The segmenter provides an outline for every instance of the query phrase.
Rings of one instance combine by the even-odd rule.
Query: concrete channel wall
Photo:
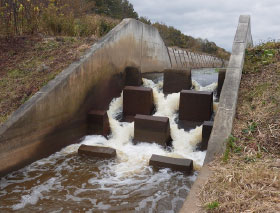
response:
[[[206,156],[203,167],[186,200],[180,212],[186,212],[199,213],[204,211],[199,207],[200,204],[198,196],[199,188],[202,184],[204,184],[211,175],[211,172],[208,167],[207,164],[213,160],[214,160],[215,156],[219,155],[223,153],[226,147],[226,142],[231,133],[236,110],[236,108],[238,97],[238,92],[243,68],[245,53],[245,49],[253,45],[251,31],[250,16],[246,15],[241,15],[238,24],[232,47],[232,53],[226,71],[226,75],[220,97],[217,113],[215,117],[214,124],[210,138],[208,143],[208,147]]]
[[[11,171],[22,167],[36,160],[49,155],[69,144],[76,142],[87,133],[86,116],[88,111],[92,109],[108,109],[109,104],[113,98],[119,96],[124,86],[124,69],[128,66],[132,66],[140,68],[143,73],[148,72],[162,72],[164,69],[172,67],[170,61],[167,49],[156,28],[132,19],[125,19],[104,37],[94,45],[81,60],[72,64],[44,87],[14,113],[7,122],[0,127],[0,176],[1,176]]]

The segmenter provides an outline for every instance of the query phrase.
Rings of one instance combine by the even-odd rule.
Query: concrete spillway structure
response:
[[[126,83],[126,75],[127,67],[137,68],[143,73],[164,72],[164,70],[184,70],[193,68],[214,67],[222,67],[225,62],[212,56],[200,54],[176,48],[167,48],[157,30],[153,27],[132,19],[125,19],[91,48],[81,60],[72,64],[16,111],[4,125],[0,127],[0,176],[24,166],[36,160],[51,154],[70,144],[77,142],[89,132],[87,121],[90,115],[91,120],[99,120],[105,127],[108,123],[107,112],[110,103],[114,97],[119,97]],[[231,87],[230,78],[234,79],[242,76],[235,71],[241,68],[231,67],[226,78],[224,88]],[[231,104],[225,98],[227,94],[223,88],[220,99],[222,104]],[[240,57],[239,52],[244,50],[241,41],[236,41],[242,45],[236,48],[233,53]],[[104,127],[100,130],[92,126],[92,131],[101,131],[106,136],[110,129]],[[229,63],[229,67],[234,66],[239,60],[233,57]],[[212,132],[220,131],[223,127],[215,123]],[[214,146],[212,133],[209,143],[210,150]],[[224,115],[221,108],[217,117]],[[238,88],[236,82],[233,82],[234,89]],[[141,83],[137,81],[136,86]],[[242,35],[237,38],[242,39]]]
[[[203,63],[203,57],[198,54],[166,47],[156,28],[132,19],[125,19],[90,49],[81,60],[72,64],[44,87],[14,113],[6,123],[0,127],[0,176],[14,170],[22,167],[36,160],[49,155],[69,144],[76,142],[87,133],[87,124],[86,126],[87,113],[91,110],[107,110],[112,98],[119,96],[125,84],[125,76],[124,71],[126,67],[137,67],[142,73],[157,72],[162,72],[166,69],[177,68],[188,68],[212,66],[222,66],[221,61],[215,65],[211,62],[214,57],[206,56],[209,58]]]

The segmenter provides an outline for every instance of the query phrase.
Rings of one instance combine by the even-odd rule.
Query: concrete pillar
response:
[[[116,157],[116,150],[112,148],[106,147],[91,146],[85,145],[84,144],[79,147],[78,152],[79,155],[87,155],[93,157],[102,158],[109,159],[107,158],[112,158]]]
[[[193,54],[194,58],[193,56],[194,60],[194,68],[198,68],[198,60],[197,55],[198,54],[194,53]]]
[[[179,114],[179,120],[193,121],[196,122],[202,122],[210,120],[213,113],[213,92],[196,91],[192,90],[184,90],[180,93]]]
[[[183,56],[183,51],[179,49],[178,52],[179,57],[181,62],[182,68],[185,68],[186,67],[185,62],[185,60]]]
[[[202,55],[203,65],[204,68],[207,67],[206,62],[206,55]]]
[[[194,68],[194,60],[191,52],[187,52],[188,56],[190,60],[190,68]]]
[[[222,89],[226,73],[226,69],[219,69],[218,80],[217,93],[217,97],[221,97],[220,96]]]
[[[152,166],[157,169],[164,168],[169,168],[176,171],[180,171],[186,173],[184,174],[189,174],[192,172],[193,168],[193,161],[189,159],[179,158],[174,158],[163,156],[153,154],[151,158],[150,157],[149,165]]]
[[[211,121],[204,121],[202,131],[202,141],[200,145],[200,150],[202,151],[207,150],[209,138],[210,138],[211,133],[213,126],[213,122]]]
[[[197,54],[198,60],[198,64],[201,69],[202,67],[201,55],[199,54]]]
[[[205,65],[204,59],[205,55],[201,55],[201,65],[204,69]]]
[[[123,91],[123,113],[124,117],[130,116],[134,117],[137,114],[150,115],[152,112],[154,108],[153,99],[153,93],[151,88],[139,87],[130,86],[126,86]]]
[[[142,77],[141,72],[138,68],[134,67],[126,67],[124,72],[125,74],[125,86],[138,86],[142,85]]]
[[[180,56],[179,51],[180,50],[174,49],[175,57],[177,62],[178,68],[182,68],[183,66]]]
[[[191,74],[191,70],[189,69],[179,70],[171,69],[167,69],[165,70],[164,71],[163,90],[164,93],[167,94],[173,93],[177,93],[184,89],[185,90],[187,90],[191,88],[192,86]]]
[[[139,142],[143,142],[156,143],[165,147],[171,145],[170,126],[168,117],[150,116],[137,114],[135,117],[134,122],[135,120],[134,127],[134,141],[135,143]]]
[[[171,67],[173,68],[177,68],[177,63],[175,57],[174,52],[172,48],[168,47],[168,52],[170,57],[171,63]]]
[[[197,68],[200,68],[201,67],[200,60],[200,56],[197,52],[196,54],[197,62]]]
[[[211,61],[210,63],[211,56],[208,55],[207,58],[207,67],[210,67]]]
[[[204,67],[207,67],[207,55],[204,55],[203,57],[204,63]]]
[[[186,50],[185,52],[184,50],[184,56],[187,63],[187,68],[191,68],[191,66],[190,62],[191,62],[189,57]]]
[[[103,110],[93,110],[88,113],[88,120],[87,118],[88,124],[88,134],[93,135],[102,135],[105,137],[109,135],[110,133],[110,128],[109,121],[107,113],[107,111]]]

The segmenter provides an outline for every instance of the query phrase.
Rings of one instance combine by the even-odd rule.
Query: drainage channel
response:
[[[155,107],[154,116],[163,116],[169,119],[171,136],[173,145],[173,149],[167,149],[155,143],[133,142],[134,132],[134,122],[122,122],[121,116],[123,109],[123,95],[113,100],[107,112],[111,130],[111,134],[108,138],[98,135],[88,135],[78,144],[71,145],[48,157],[35,162],[25,168],[11,173],[1,179],[0,186],[1,212],[16,210],[20,212],[59,212],[63,211],[84,212],[109,212],[118,211],[123,212],[132,211],[146,212],[163,211],[178,212],[182,205],[192,184],[195,180],[199,169],[203,163],[207,151],[198,151],[197,146],[202,140],[202,125],[187,131],[178,127],[178,116],[180,93],[173,93],[165,96],[163,92],[163,80],[161,76],[156,76],[151,80],[143,78],[143,87],[152,88]],[[148,163],[153,154],[170,157],[192,159],[194,166],[194,172],[189,175],[167,169],[154,170]],[[206,70],[193,70],[192,75],[193,79],[192,83],[195,90],[202,91],[214,91],[217,86],[217,74],[213,68]],[[103,160],[77,155],[78,150],[81,144],[95,146],[101,146],[110,147],[117,150],[117,155],[116,159]]]

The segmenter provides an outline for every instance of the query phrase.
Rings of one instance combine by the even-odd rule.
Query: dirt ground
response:
[[[41,35],[37,35],[35,36],[26,36],[10,38],[8,41],[6,38],[0,38],[0,124],[6,121],[9,116],[21,105],[46,84],[71,63],[79,59],[81,56],[96,40],[95,38],[59,37],[45,37]]]
[[[246,51],[245,63],[239,92],[238,105],[233,127],[232,133],[227,142],[227,148],[223,156],[215,160],[210,165],[213,174],[205,185],[201,187],[200,198],[202,205],[207,212],[244,212],[248,213],[259,212],[280,212],[280,43],[269,42]]]

